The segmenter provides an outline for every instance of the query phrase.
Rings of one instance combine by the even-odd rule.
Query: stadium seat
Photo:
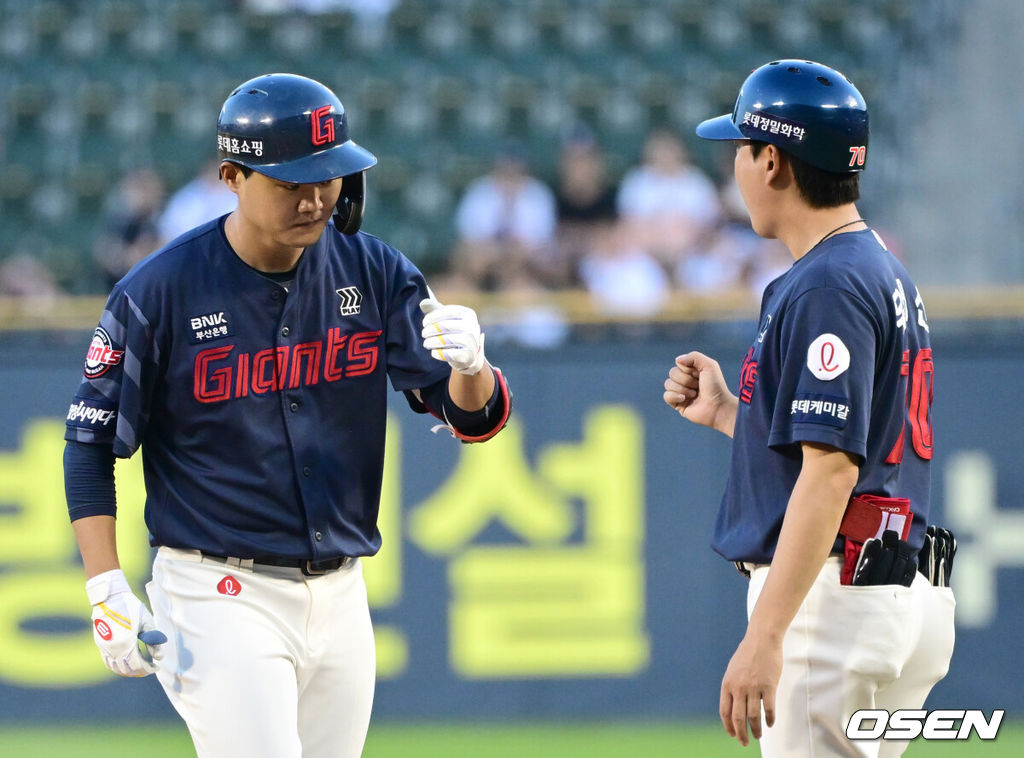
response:
[[[96,172],[98,165],[115,174],[134,161],[156,165],[171,188],[185,182],[215,149],[210,134],[217,109],[232,87],[252,75],[285,68],[317,78],[335,89],[349,108],[353,136],[382,158],[373,180],[371,217],[389,237],[393,225],[412,253],[442,262],[453,235],[450,214],[466,183],[486,172],[501,139],[514,135],[529,144],[539,174],[552,175],[560,141],[571,124],[584,120],[594,131],[617,175],[637,161],[645,131],[661,124],[689,134],[697,120],[732,108],[741,71],[792,51],[824,59],[848,73],[868,96],[878,83],[863,61],[881,59],[885,50],[909,39],[922,48],[943,38],[933,32],[934,19],[918,18],[905,0],[864,0],[855,4],[827,0],[670,0],[528,0],[503,4],[494,0],[401,0],[383,21],[363,21],[350,11],[312,15],[245,12],[243,3],[210,3],[203,0],[0,0],[0,126],[5,147],[0,156],[0,195],[5,225],[52,235],[55,246],[90,247],[89,232],[78,228],[71,242],[48,220],[60,206],[87,219],[96,201],[98,182],[116,179]],[[69,200],[48,200],[38,192],[62,171]],[[877,124],[885,124],[885,104],[880,104]]]
[[[423,0],[403,0],[392,12],[388,18],[388,26],[394,47],[398,49],[414,49],[420,45],[420,33],[422,28],[432,14],[431,4]]]
[[[199,55],[215,57],[227,57],[232,56],[242,51],[245,39],[244,31],[240,29],[236,19],[226,13],[219,13],[209,16],[196,36],[196,50]]]
[[[129,0],[105,0],[96,3],[95,14],[110,42],[121,41],[129,35],[139,22],[140,18],[140,13],[144,12],[140,5]]]
[[[141,18],[132,33],[128,35],[128,45],[133,55],[142,60],[150,59],[169,60],[177,62],[175,55],[176,49],[176,38],[173,29],[169,27],[163,18],[155,15],[146,15]]]
[[[491,31],[491,37],[496,50],[511,56],[525,56],[517,60],[524,61],[532,61],[534,57],[530,53],[539,49],[540,41],[540,30],[529,20],[526,15],[513,7],[508,9],[496,19]]]
[[[321,53],[321,36],[320,29],[315,20],[305,16],[291,16],[279,19],[272,32],[271,37],[272,50],[279,55],[283,56],[293,62],[316,58]]]
[[[107,36],[106,29],[95,15],[85,12],[77,15],[71,21],[60,33],[60,52],[69,58],[81,61],[106,55]]]
[[[530,105],[529,116],[531,130],[536,133],[547,137],[560,136],[574,120],[573,110],[567,101],[562,92],[553,88],[544,88],[539,92]]]
[[[604,50],[608,40],[608,31],[594,14],[585,8],[580,8],[569,12],[562,18],[561,37],[562,43],[569,50],[578,55],[594,54]]]
[[[621,134],[638,134],[646,132],[649,124],[649,111],[647,107],[648,103],[644,103],[637,97],[637,93],[630,87],[616,87],[607,92],[598,107],[598,121],[604,131],[613,136]]]
[[[0,58],[13,64],[30,60],[34,57],[34,48],[36,39],[30,19],[24,14],[12,14],[5,17],[0,28]]]
[[[650,7],[634,14],[631,29],[631,40],[634,47],[647,54],[670,52],[677,55],[680,36],[671,15],[661,8],[657,7]]]

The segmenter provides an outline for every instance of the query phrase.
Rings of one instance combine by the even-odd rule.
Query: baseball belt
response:
[[[956,540],[951,531],[932,525],[927,527],[923,547],[916,555],[907,540],[912,520],[909,500],[902,498],[888,498],[871,495],[862,495],[850,499],[838,533],[845,538],[844,562],[840,580],[844,585],[867,586],[892,584],[910,586],[917,572],[922,573],[933,586],[948,587],[953,562],[957,547]],[[748,578],[757,564],[735,560],[734,565],[741,574]]]
[[[299,569],[304,576],[320,576],[347,566],[354,559],[350,556],[342,556],[316,561],[312,560],[267,556],[245,559],[223,556],[202,552],[203,559],[241,568],[247,568],[255,572],[259,571],[258,566]]]

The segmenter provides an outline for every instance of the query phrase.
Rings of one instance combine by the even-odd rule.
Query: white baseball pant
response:
[[[951,589],[934,587],[918,572],[912,586],[841,586],[842,557],[828,558],[783,639],[783,667],[776,695],[776,715],[774,727],[764,729],[760,744],[762,758],[801,756],[805,758],[897,758],[906,749],[907,741],[851,741],[844,735],[851,715],[858,709],[920,709],[931,689],[947,673],[954,645],[954,599]],[[770,565],[752,569],[747,598],[748,618],[763,587]]]
[[[359,758],[369,724],[375,681],[375,649],[364,580],[359,560],[327,574],[308,578],[297,569],[256,566],[256,571],[214,562],[195,551],[160,548],[154,561],[152,581],[146,586],[157,626],[169,639],[157,676],[171,702],[188,726],[199,758]]]

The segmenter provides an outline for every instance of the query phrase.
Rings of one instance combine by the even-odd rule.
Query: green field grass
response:
[[[363,758],[519,758],[650,758],[734,758],[758,756],[757,747],[741,748],[716,725],[650,724],[621,724],[525,725],[421,725],[374,724],[371,729]],[[185,729],[178,726],[127,727],[122,729],[55,726],[0,727],[0,755],[33,758],[185,758],[195,755]],[[1024,754],[1024,726],[1004,725],[996,742],[913,742],[905,754],[909,758],[950,758],[966,756],[985,758],[1018,758]]]

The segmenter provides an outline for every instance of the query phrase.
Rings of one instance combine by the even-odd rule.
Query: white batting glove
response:
[[[132,591],[122,570],[114,569],[93,577],[86,582],[86,591],[93,607],[92,618],[94,639],[105,665],[113,672],[125,677],[144,677],[157,671],[156,663],[163,654],[159,646],[167,641],[166,635],[157,630],[151,613]]]
[[[424,345],[435,359],[445,361],[460,373],[467,375],[475,375],[482,369],[486,362],[484,354],[484,335],[481,331],[475,311],[468,307],[457,305],[443,305],[431,295],[420,302],[420,308],[424,313],[422,334]]]

